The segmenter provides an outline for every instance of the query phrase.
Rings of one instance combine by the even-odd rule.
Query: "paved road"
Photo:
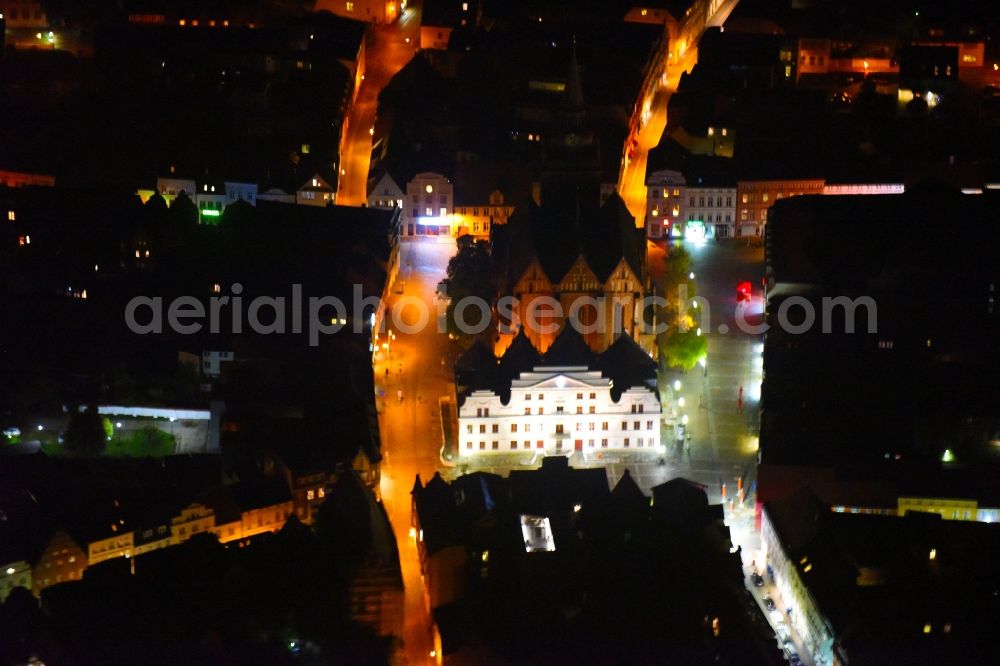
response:
[[[696,49],[689,49],[681,64],[669,66],[662,84],[649,101],[648,115],[640,128],[638,138],[638,146],[633,157],[624,166],[624,171],[620,178],[619,191],[627,206],[639,225],[645,225],[646,195],[645,181],[648,152],[660,142],[667,120],[667,107],[671,94],[676,90],[681,73],[692,69],[697,59]]]
[[[382,466],[381,491],[398,541],[405,587],[404,634],[406,664],[436,663],[429,655],[434,648],[414,538],[409,533],[411,522],[411,490],[417,473],[426,482],[440,466],[441,431],[437,400],[441,395],[454,395],[450,364],[440,364],[449,351],[450,343],[446,334],[438,332],[433,318],[437,313],[432,309],[430,323],[420,331],[410,334],[404,333],[393,322],[392,314],[401,302],[411,299],[436,306],[435,287],[444,276],[447,261],[455,252],[454,241],[439,242],[433,238],[403,242],[401,248],[398,287],[403,293],[393,293],[389,305],[388,328],[396,334],[387,352],[379,352],[375,366],[376,386],[382,397],[377,398],[385,461]],[[408,306],[398,310],[405,326],[417,323],[416,308]],[[402,403],[397,398],[397,391],[402,391]]]
[[[365,77],[361,84],[358,95],[349,115],[345,141],[341,151],[341,173],[338,186],[337,203],[342,205],[359,206],[367,200],[367,181],[372,145],[371,130],[375,124],[378,94],[395,74],[412,58],[415,46],[419,43],[419,10],[409,7],[397,22],[391,25],[373,25],[369,27],[366,49]]]

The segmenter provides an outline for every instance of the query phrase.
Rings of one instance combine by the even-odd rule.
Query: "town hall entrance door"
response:
[[[577,439],[574,443],[574,447],[575,451],[580,452],[584,451],[583,450],[583,440],[579,439]]]

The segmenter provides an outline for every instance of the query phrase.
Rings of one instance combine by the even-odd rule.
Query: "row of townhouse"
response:
[[[905,186],[897,183],[869,183],[827,184],[824,178],[800,178],[737,180],[717,175],[695,175],[673,170],[661,170],[650,173],[646,180],[646,230],[650,239],[673,238],[685,238],[695,240],[711,238],[756,238],[763,235],[770,207],[781,199],[801,195],[902,194]]]
[[[236,484],[222,487],[189,504],[172,516],[131,520],[116,512],[105,516],[104,520],[95,518],[86,525],[68,525],[55,529],[33,554],[29,545],[24,553],[12,549],[0,566],[0,602],[16,587],[28,588],[37,596],[47,587],[81,579],[87,567],[115,558],[130,558],[159,549],[181,544],[198,534],[211,533],[222,543],[234,542],[281,529],[293,513],[305,523],[310,522],[311,511],[299,508],[287,487],[282,484],[259,486]],[[325,485],[305,490],[310,498],[321,502],[325,494]]]
[[[199,222],[206,224],[216,224],[226,207],[240,200],[254,207],[258,201],[263,201],[324,207],[336,203],[336,190],[328,181],[318,174],[314,175],[293,191],[275,187],[261,191],[256,183],[228,181],[206,181],[199,184],[193,179],[170,176],[157,178],[155,189],[140,189],[136,192],[144,204],[154,195],[159,194],[169,206],[183,193],[198,208]]]

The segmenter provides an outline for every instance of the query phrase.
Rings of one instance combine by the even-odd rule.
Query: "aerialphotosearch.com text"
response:
[[[208,297],[182,296],[165,301],[162,297],[136,296],[127,303],[123,317],[129,330],[137,335],[160,334],[167,331],[183,335],[207,333],[306,335],[309,346],[317,346],[321,337],[346,330],[365,335],[375,325],[409,335],[423,330],[432,323],[432,305],[412,295],[399,296],[381,317],[381,298],[364,295],[362,285],[354,284],[349,304],[334,296],[303,296],[302,284],[292,284],[289,295],[244,298],[242,284],[234,283],[227,294]],[[501,297],[494,306],[476,295],[455,301],[451,316],[458,331],[472,336],[484,332],[496,320],[500,333],[512,333],[523,327],[540,334],[556,333],[565,319],[582,334],[603,333],[608,329],[621,330],[628,316],[642,334],[657,334],[669,331],[672,325],[659,314],[671,304],[659,294],[638,299],[583,295],[573,298],[567,308],[558,298],[544,295],[521,300],[514,296]],[[746,307],[736,307],[735,326],[744,333],[758,336],[774,326],[792,334],[803,334],[819,324],[822,333],[833,333],[833,321],[839,321],[845,333],[855,333],[857,317],[863,317],[862,332],[877,333],[877,306],[873,297],[823,297],[818,304],[804,297],[794,296],[782,300],[767,322],[749,322]],[[679,315],[692,317],[700,329],[712,330],[712,304],[703,297],[687,298],[682,285],[675,303],[680,303]],[[448,333],[448,299],[436,299],[433,323],[439,333]],[[720,324],[717,332],[729,333],[727,324]],[[842,309],[842,320],[835,316]]]

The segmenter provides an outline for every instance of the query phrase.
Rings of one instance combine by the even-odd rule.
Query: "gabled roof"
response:
[[[507,254],[501,254],[501,261],[507,260],[509,285],[515,283],[536,258],[546,276],[554,283],[559,283],[582,254],[600,282],[606,281],[623,258],[638,278],[642,276],[642,247],[633,218],[618,193],[611,195],[602,207],[588,206],[586,197],[579,192],[575,202],[560,198],[557,202],[545,201],[539,206],[530,201],[518,208],[508,221]]]
[[[654,501],[654,514],[657,518],[678,529],[691,530],[697,530],[705,526],[711,519],[713,514],[709,509],[707,494],[700,485],[686,479],[678,477],[657,486],[652,489]]]
[[[603,375],[613,380],[615,387],[620,391],[632,386],[647,384],[655,385],[657,374],[657,364],[629,335],[622,334],[599,356],[599,364]]]
[[[567,322],[543,357],[543,365],[550,366],[573,366],[593,368],[598,367],[598,356],[592,351],[580,332],[571,324]]]
[[[318,173],[312,175],[302,186],[298,188],[298,191],[334,191],[333,186]]]
[[[499,379],[508,386],[511,379],[523,372],[529,371],[541,363],[542,358],[522,329],[520,329],[500,360],[499,367]]]
[[[610,495],[613,504],[619,508],[630,508],[649,507],[649,498],[644,495],[631,475],[628,469],[626,469],[616,485],[612,490]]]

